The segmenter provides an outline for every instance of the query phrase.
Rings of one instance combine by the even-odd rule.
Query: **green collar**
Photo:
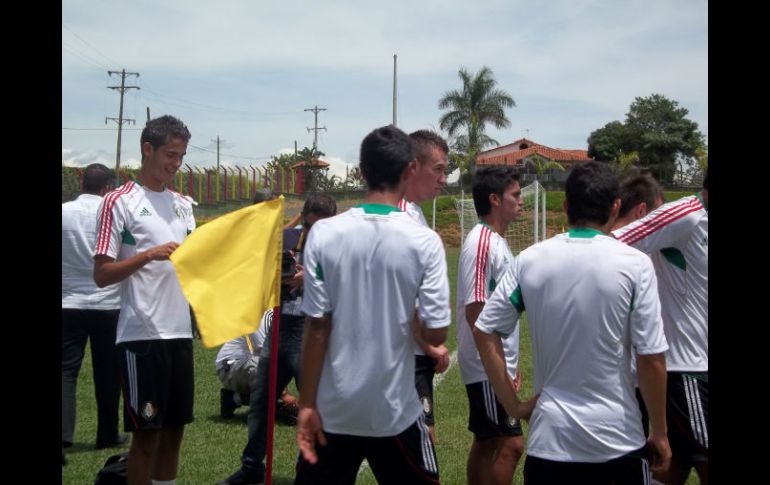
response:
[[[569,237],[574,238],[585,238],[589,239],[594,237],[598,235],[605,235],[600,231],[590,228],[580,227],[582,228],[569,228],[568,233],[569,233]]]
[[[371,203],[364,203],[356,206],[355,207],[363,209],[365,213],[370,214],[375,214],[386,215],[392,212],[402,212],[396,207],[385,204]]]

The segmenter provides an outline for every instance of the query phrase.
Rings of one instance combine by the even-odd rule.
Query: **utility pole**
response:
[[[124,68],[122,71],[108,71],[108,75],[121,74],[121,86],[108,86],[108,88],[120,90],[120,101],[119,116],[117,119],[108,117],[105,118],[105,125],[109,119],[118,122],[118,125],[117,151],[116,156],[116,186],[118,186],[120,182],[119,172],[120,164],[122,130],[123,123],[126,122],[135,124],[135,120],[131,119],[123,119],[123,108],[124,92],[128,89],[141,89],[137,86],[125,86],[125,80],[127,75],[134,75],[139,77],[139,73],[131,72],[126,72]]]
[[[396,127],[397,125],[397,65],[397,56],[398,55],[394,54],[393,85],[393,110],[392,108],[393,116],[393,126]]]
[[[318,128],[318,112],[327,110],[324,108],[318,108],[317,105],[313,108],[304,109],[304,111],[312,111],[315,116],[315,121],[314,128],[307,128],[308,132],[314,131],[314,139],[313,146],[314,152],[317,151],[317,134],[319,130],[326,130],[326,126]]]
[[[520,130],[523,132],[526,132],[526,136],[524,137],[528,138],[529,136],[529,131],[530,131],[527,127],[527,129]]]
[[[148,105],[146,108],[147,121],[149,122],[151,118],[150,117],[150,109]]]

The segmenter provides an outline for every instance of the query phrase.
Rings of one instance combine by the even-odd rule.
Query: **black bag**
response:
[[[111,456],[107,459],[103,468],[99,470],[94,485],[127,485],[127,462],[128,452],[124,452],[119,454]]]

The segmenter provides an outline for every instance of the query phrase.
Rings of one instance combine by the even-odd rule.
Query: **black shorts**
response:
[[[423,413],[425,417],[425,424],[429,426],[434,426],[433,397],[433,380],[435,373],[435,364],[433,358],[425,355],[415,355],[415,383],[418,396],[423,407]]]
[[[527,485],[609,485],[613,484],[636,485],[646,485],[651,483],[651,478],[646,447],[602,463],[570,462],[562,462],[544,459],[529,455],[526,458],[523,471],[524,481]]]
[[[125,342],[119,344],[123,353],[121,375],[121,385],[124,397],[124,427],[127,432],[149,429],[158,429],[168,426],[180,426],[193,422],[193,410],[194,388],[192,339],[170,339],[168,340],[148,340]]]
[[[667,389],[666,412],[669,442],[672,452],[672,456],[686,464],[691,464],[701,461],[708,461],[708,372],[677,372],[669,371],[667,375]]]
[[[366,459],[378,483],[403,485],[440,484],[435,450],[422,414],[415,423],[398,435],[387,437],[370,437],[336,434],[325,432],[327,446],[316,445],[317,463],[313,465],[308,462],[299,454],[296,469],[295,485],[343,485],[354,484],[362,461]]]
[[[522,436],[522,431],[520,420],[507,415],[506,411],[496,398],[489,380],[466,385],[469,404],[469,422],[468,429],[473,433],[477,441],[506,436]]]

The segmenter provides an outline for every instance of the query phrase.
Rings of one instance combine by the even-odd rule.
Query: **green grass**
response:
[[[219,384],[213,364],[218,349],[205,349],[199,340],[194,340],[195,371],[195,421],[186,428],[181,453],[178,484],[210,484],[226,477],[240,466],[240,456],[247,437],[246,418],[247,407],[238,408],[234,420],[222,420],[219,416]],[[467,454],[473,437],[467,429],[467,398],[456,362],[435,391],[435,402],[438,462],[442,483],[452,485],[465,483]],[[128,446],[106,450],[95,450],[93,446],[96,422],[90,352],[87,350],[78,384],[78,411],[75,444],[67,453],[69,464],[62,468],[62,485],[79,485],[93,483],[96,473],[110,455],[126,450]],[[275,429],[274,467],[273,482],[277,485],[290,485],[293,481],[296,456],[295,427],[278,425]],[[528,328],[525,317],[521,329],[522,397],[532,397],[532,361]],[[447,256],[453,316],[455,312],[456,274],[459,248],[447,248]],[[376,483],[369,467],[364,467],[357,483],[371,485]],[[446,346],[453,352],[456,348],[456,330],[453,324]],[[522,484],[522,460],[515,473],[513,484]],[[698,484],[694,472],[687,481],[688,485]],[[529,427],[524,423],[525,440]],[[289,390],[296,395],[296,391],[292,383]]]

